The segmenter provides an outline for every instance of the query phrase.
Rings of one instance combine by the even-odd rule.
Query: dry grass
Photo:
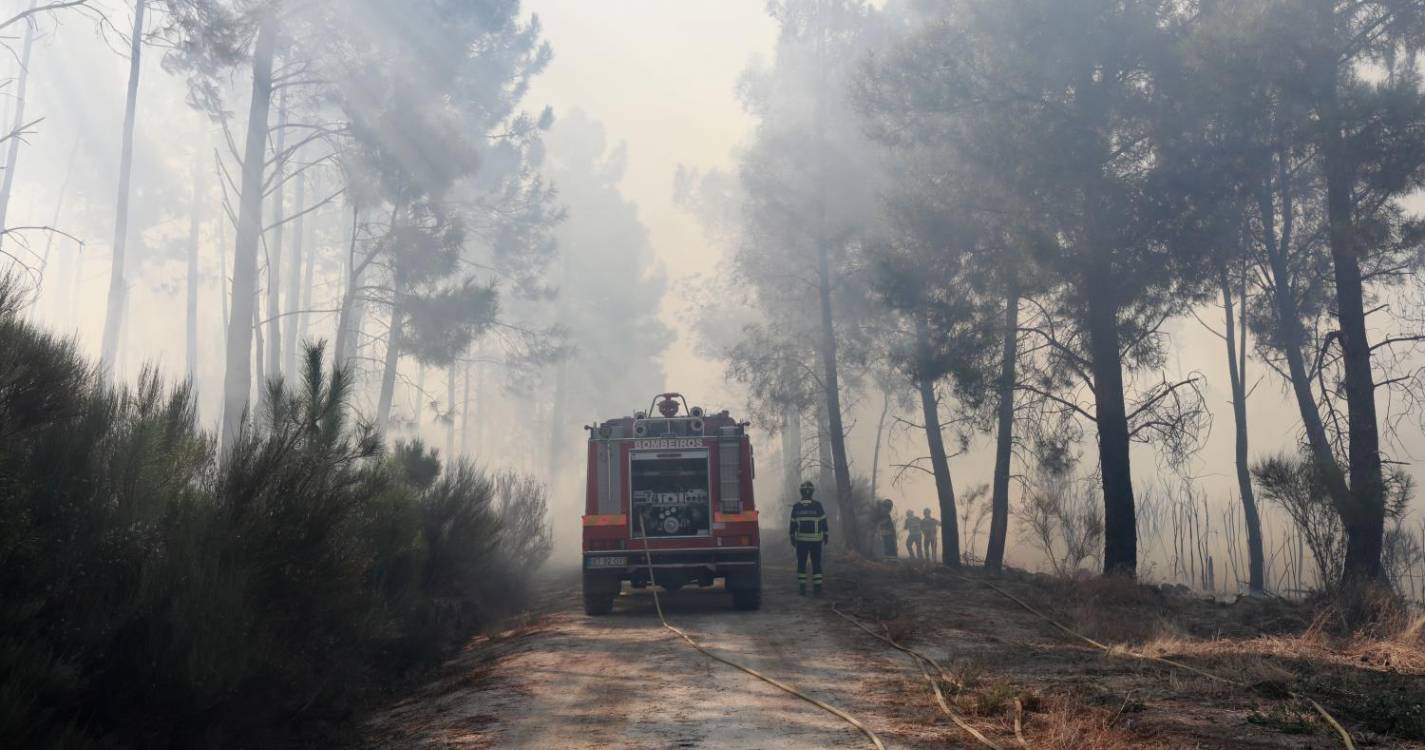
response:
[[[1363,602],[1290,602],[1275,598],[1242,598],[1230,603],[1114,579],[1065,580],[1013,571],[995,577],[976,570],[890,568],[876,564],[855,586],[884,613],[916,623],[919,637],[928,641],[969,638],[960,656],[952,644],[950,669],[965,685],[954,697],[956,708],[983,729],[993,725],[1012,747],[1013,700],[1027,697],[1026,685],[1039,694],[1034,708],[1026,711],[1025,733],[1032,748],[1182,747],[1190,737],[1216,745],[1250,736],[1255,747],[1298,747],[1303,732],[1325,742],[1334,735],[1306,701],[1291,696],[1311,696],[1369,746],[1398,746],[1425,733],[1425,617],[1407,615],[1388,598],[1370,601],[1371,615],[1362,619]],[[990,589],[977,585],[978,579],[1013,594],[1069,628],[1108,645],[1115,654],[1167,658],[1230,680],[1228,684],[1142,660],[1074,655],[1079,645]],[[996,657],[999,647],[1043,643],[1042,659],[1026,659],[1023,651]],[[1141,715],[1131,708],[1135,698],[1145,707]],[[1348,629],[1351,622],[1366,622],[1365,628]]]
[[[1047,704],[1042,712],[1027,714],[1024,729],[1029,745],[1037,750],[1120,750],[1180,747],[1176,744],[1159,741],[1122,726],[1124,712],[1120,710],[1105,710],[1087,706],[1074,700],[1056,700]]]
[[[1297,636],[1263,636],[1247,639],[1196,639],[1170,635],[1161,635],[1147,642],[1138,651],[1146,655],[1169,657],[1194,657],[1216,662],[1240,661],[1244,657],[1269,657],[1279,660],[1355,669],[1366,669],[1409,675],[1425,676],[1425,642],[1421,639],[1425,630],[1425,618],[1418,618],[1398,632],[1382,637],[1357,634],[1344,638],[1331,636],[1318,628],[1310,628]]]

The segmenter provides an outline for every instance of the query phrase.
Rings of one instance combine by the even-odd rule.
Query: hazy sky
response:
[[[691,275],[726,272],[721,249],[709,246],[693,218],[672,204],[672,178],[677,165],[730,168],[735,151],[756,123],[742,111],[734,92],[738,76],[755,56],[770,57],[777,29],[761,0],[609,0],[533,0],[526,8],[539,16],[555,56],[550,68],[534,83],[528,102],[533,106],[548,103],[557,114],[580,108],[605,125],[611,145],[624,140],[628,146],[628,164],[623,186],[626,197],[637,203],[655,252],[668,273],[670,292],[665,300],[664,315],[670,325],[679,326],[680,288],[691,282]],[[695,357],[688,334],[680,329],[679,339],[666,358],[669,385],[710,406],[734,408],[738,402],[718,403],[718,399],[738,398],[722,385],[722,364]]]

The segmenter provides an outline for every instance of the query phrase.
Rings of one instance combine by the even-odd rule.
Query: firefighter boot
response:
[[[799,584],[799,595],[804,596],[807,594],[807,588],[804,582]]]
[[[815,583],[813,587],[813,596],[818,597],[822,595],[823,591],[821,583]]]

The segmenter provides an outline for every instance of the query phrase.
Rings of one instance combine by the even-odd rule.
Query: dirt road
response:
[[[589,619],[581,611],[576,581],[566,580],[552,595],[555,608],[528,629],[481,645],[451,665],[446,677],[372,721],[378,747],[498,748],[541,750],[560,748],[761,748],[768,750],[869,747],[865,737],[839,719],[732,668],[711,661],[659,626],[650,591],[625,593],[610,616]],[[940,731],[911,727],[894,715],[898,710],[875,700],[871,682],[888,673],[899,674],[908,666],[827,614],[828,601],[799,597],[787,581],[769,580],[761,612],[735,612],[722,588],[661,593],[668,618],[708,648],[838,706],[872,725],[892,747],[944,747]]]
[[[1311,622],[1308,610],[1276,600],[1245,600],[1231,606],[1112,581],[1071,582],[1026,575],[951,574],[935,565],[833,564],[827,599],[797,597],[790,569],[767,569],[763,611],[735,612],[724,590],[683,590],[663,597],[668,618],[708,648],[793,685],[862,719],[893,749],[982,747],[938,712],[922,677],[908,659],[831,612],[831,600],[879,625],[955,672],[954,710],[1003,747],[1015,747],[1015,706],[1021,706],[1024,732],[1035,750],[1170,748],[1287,750],[1339,748],[1343,744],[1288,687],[1312,695],[1351,727],[1358,747],[1425,748],[1425,656],[1416,645],[1388,642],[1333,641],[1297,633]],[[567,748],[866,748],[866,738],[840,720],[741,672],[711,661],[659,626],[650,591],[625,593],[610,617],[583,616],[576,570],[548,581],[542,607],[526,623],[492,638],[477,639],[438,679],[368,722],[371,748],[498,748],[548,750]],[[1156,664],[1108,655],[1086,647],[987,587],[989,581],[1105,642],[1137,644],[1141,651],[1183,660],[1237,682],[1235,689]]]

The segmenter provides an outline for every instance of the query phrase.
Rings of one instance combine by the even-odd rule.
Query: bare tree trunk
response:
[[[923,416],[942,525],[942,563],[950,567],[959,567],[961,556],[956,503],[952,479],[945,450],[934,380],[926,375],[918,375],[917,385],[921,400]],[[930,358],[928,323],[923,316],[917,316],[917,348],[921,365],[920,369],[923,373]]]
[[[282,353],[282,327],[280,299],[281,289],[283,245],[285,226],[285,188],[284,177],[286,161],[284,157],[286,129],[288,120],[287,89],[283,88],[280,93],[273,165],[276,172],[274,180],[272,240],[267,250],[267,288],[266,293],[267,337],[267,356],[265,363],[266,377],[274,379],[281,375]]]
[[[446,397],[447,401],[446,410],[446,438],[445,451],[447,466],[456,459],[455,449],[456,429],[455,412],[455,399],[456,363],[452,362],[446,369],[445,373],[446,379]]]
[[[1014,400],[1018,344],[1018,321],[1020,301],[1017,284],[1011,281],[1006,303],[1000,379],[998,385],[997,429],[995,463],[992,481],[991,520],[984,566],[990,570],[1001,570],[1007,535],[1009,509],[1009,490],[1013,444],[1014,418]]]
[[[817,422],[818,473],[817,490],[824,493],[826,489],[836,486],[830,445],[829,430],[827,423],[824,400],[819,402],[816,412]],[[831,512],[839,524],[840,520],[840,505],[833,504]]]
[[[1241,302],[1243,314],[1240,347],[1238,343],[1233,304],[1233,295],[1226,267],[1220,269],[1220,285],[1224,304],[1225,332],[1235,429],[1235,457],[1239,494],[1243,509],[1248,540],[1249,574],[1249,591],[1253,594],[1262,594],[1265,590],[1263,574],[1264,558],[1261,524],[1250,474],[1245,376],[1246,354],[1246,308],[1245,287]]]
[[[837,346],[832,306],[829,240],[826,235],[826,192],[829,186],[825,171],[826,153],[824,128],[825,118],[825,65],[819,65],[820,76],[815,90],[815,135],[817,147],[817,212],[814,238],[815,242],[821,326],[819,352],[821,359],[828,433],[837,497],[837,504],[841,511],[841,524],[844,528],[843,537],[850,548],[859,549],[862,545],[851,483],[839,389]],[[818,8],[816,20],[818,24],[816,51],[819,62],[826,59],[826,28]]]
[[[193,184],[188,245],[185,318],[186,322],[186,363],[188,378],[192,381],[196,381],[197,373],[197,335],[198,322],[197,317],[199,273],[198,269],[202,199],[200,164],[195,160],[192,171]]]
[[[283,357],[282,371],[291,375],[296,372],[299,317],[303,308],[301,304],[305,218],[305,172],[299,172],[295,177],[295,197],[292,246],[287,259],[287,288],[285,293],[286,317],[282,331],[284,338],[282,347]]]
[[[33,18],[27,18],[25,22],[26,29],[22,49],[15,100],[15,113],[13,118],[3,179],[0,185],[0,232],[7,227],[8,206],[10,202],[20,146],[24,138],[19,134],[25,124],[24,120],[31,54],[37,24]],[[37,0],[31,0],[29,11],[34,11],[37,6]],[[0,233],[0,244],[3,244],[4,235]]]
[[[1270,287],[1276,312],[1282,351],[1287,362],[1289,379],[1302,421],[1309,448],[1336,507],[1343,507],[1350,502],[1345,476],[1335,456],[1312,390],[1311,378],[1304,361],[1305,334],[1301,324],[1294,282],[1287,257],[1294,234],[1294,205],[1285,156],[1279,154],[1277,168],[1278,191],[1280,195],[1282,223],[1279,236],[1275,221],[1276,209],[1269,189],[1265,184],[1257,195],[1262,222],[1263,245],[1268,261],[1267,267],[1272,279]]]
[[[258,307],[253,305],[252,322],[254,334],[255,357],[252,363],[254,369],[253,378],[253,391],[250,395],[250,403],[261,403],[263,395],[263,390],[266,380],[262,367],[265,343],[260,321]]]
[[[879,461],[886,422],[891,409],[892,397],[892,392],[889,386],[883,383],[882,388],[883,404],[878,420],[872,462],[870,484],[870,502],[875,503],[878,499]]]
[[[1386,508],[1369,334],[1366,329],[1364,291],[1353,214],[1354,171],[1345,152],[1348,146],[1343,143],[1335,103],[1335,75],[1331,76],[1321,129],[1327,188],[1329,241],[1333,265],[1346,400],[1348,408],[1350,503],[1338,509],[1345,525],[1346,553],[1341,582],[1348,586],[1383,579],[1382,557]]]
[[[304,251],[305,256],[300,285],[301,291],[299,305],[300,312],[297,316],[297,332],[295,339],[299,347],[307,340],[309,328],[313,314],[312,309],[315,280],[315,261],[319,248],[311,241],[313,233],[311,227],[305,227],[306,238],[302,240],[302,245],[308,249]]]
[[[136,0],[131,43],[131,55],[125,114],[121,137],[121,147],[115,230],[112,251],[111,272],[104,331],[101,346],[101,368],[106,376],[112,375],[113,364],[117,351],[119,334],[127,306],[127,284],[125,278],[125,253],[128,236],[130,189],[132,165],[133,136],[136,117],[136,106],[141,70],[141,58],[146,0]],[[7,186],[13,170],[13,161],[6,175]]]
[[[475,431],[473,438],[472,455],[481,458],[485,457],[486,441],[485,426],[488,419],[488,405],[486,376],[487,364],[480,360],[476,365],[475,395],[473,401],[474,410],[476,415],[474,427]],[[482,349],[477,349],[477,360],[481,357]]]
[[[799,408],[793,406],[784,407],[781,437],[781,445],[783,461],[783,481],[782,496],[778,501],[789,504],[795,502],[798,497],[799,487],[802,480],[802,467],[801,462],[802,452],[801,417]]]
[[[1086,279],[1089,336],[1096,416],[1099,438],[1099,454],[1104,496],[1104,575],[1136,576],[1137,548],[1136,511],[1130,464],[1130,439],[1125,400],[1115,292],[1110,289],[1111,276],[1107,267],[1097,269],[1092,278]]]
[[[351,359],[358,345],[357,332],[359,328],[358,317],[361,306],[359,302],[362,271],[362,267],[355,257],[356,249],[357,226],[359,222],[360,208],[353,204],[351,223],[347,230],[346,242],[343,251],[347,256],[343,264],[345,271],[343,282],[345,286],[338,315],[335,337],[334,352],[335,361],[339,367],[349,367]]]
[[[858,548],[861,542],[851,483],[840,400],[837,352],[830,288],[829,252],[824,242],[818,242],[818,282],[821,311],[821,335],[820,350],[826,407],[828,435],[838,506],[841,511],[841,523],[845,528],[845,538],[849,547]]]
[[[273,58],[278,20],[270,9],[262,17],[254,53],[252,91],[243,164],[242,187],[235,245],[232,290],[232,308],[228,329],[224,388],[223,445],[232,446],[247,412],[252,384],[252,343],[254,335],[253,320],[256,308],[257,264],[258,243],[262,229],[262,207],[264,187],[264,169],[271,99]]]
[[[402,339],[403,313],[399,293],[393,290],[394,298],[391,307],[390,321],[377,410],[376,423],[379,430],[385,432],[388,426],[394,391]]]
[[[471,366],[470,361],[465,361],[463,369],[463,393],[461,406],[460,455],[465,458],[469,458],[470,416],[470,402]]]

